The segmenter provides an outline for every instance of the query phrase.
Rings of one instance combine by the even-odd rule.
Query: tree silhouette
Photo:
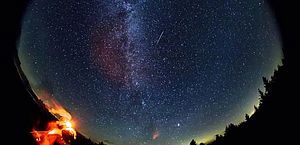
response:
[[[292,142],[293,139],[287,140],[293,134],[289,134],[286,132],[290,132],[288,128],[295,128],[295,124],[288,120],[293,120],[294,115],[289,115],[289,113],[294,111],[295,109],[292,103],[293,103],[292,98],[296,95],[292,94],[289,94],[291,90],[289,86],[290,80],[290,75],[288,75],[288,68],[285,64],[285,62],[283,59],[283,65],[278,67],[278,69],[274,71],[274,74],[269,81],[266,77],[262,77],[262,81],[264,84],[264,91],[258,89],[258,93],[260,96],[259,101],[259,106],[254,106],[255,111],[250,118],[249,114],[245,114],[245,121],[239,124],[235,125],[231,123],[226,126],[224,135],[216,135],[215,140],[206,145],[253,145],[284,144],[290,144],[286,142]]]
[[[195,140],[193,139],[190,143],[190,145],[197,145]]]
[[[250,118],[248,114],[245,115],[245,120],[248,121],[249,121]]]
[[[225,134],[228,134],[232,132],[236,129],[236,126],[234,124],[230,123],[227,127],[226,125],[225,132]]]
[[[258,109],[257,106],[254,105],[255,113]]]

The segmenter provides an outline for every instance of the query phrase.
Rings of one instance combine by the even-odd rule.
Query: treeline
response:
[[[292,131],[296,127],[297,123],[293,123],[292,120],[296,120],[295,119],[297,115],[293,113],[297,107],[291,104],[295,104],[294,99],[297,95],[295,94],[291,94],[291,87],[290,74],[288,74],[288,67],[285,60],[283,60],[283,64],[276,69],[273,75],[269,81],[266,77],[261,78],[264,84],[265,91],[259,90],[258,88],[258,92],[260,95],[260,99],[259,106],[254,106],[256,112],[250,117],[247,113],[245,116],[245,121],[237,125],[231,124],[226,126],[224,135],[216,135],[215,140],[205,144],[210,145],[252,145],[263,144],[267,145],[278,144],[287,144],[296,138],[291,137],[294,131]],[[197,145],[196,141],[192,140],[190,145]],[[204,143],[200,143],[199,145],[204,145]]]

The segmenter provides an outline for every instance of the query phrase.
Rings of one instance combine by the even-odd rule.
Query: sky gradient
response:
[[[224,129],[227,123],[241,121],[246,113],[253,111],[253,105],[257,105],[258,98],[257,88],[262,88],[262,76],[269,77],[280,62],[282,57],[280,36],[273,16],[266,3],[261,0],[203,0],[199,1],[193,0],[159,0],[155,1],[141,0],[85,0],[77,1],[73,0],[65,1],[33,0],[28,6],[23,19],[21,35],[18,48],[21,67],[27,77],[34,92],[44,101],[55,99],[71,113],[76,122],[79,131],[94,140],[117,145],[174,145],[187,144],[194,138],[200,142]]]

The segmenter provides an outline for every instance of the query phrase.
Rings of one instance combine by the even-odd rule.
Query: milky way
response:
[[[23,19],[21,36],[18,49],[22,68],[34,91],[45,103],[49,97],[42,96],[47,93],[63,105],[72,115],[75,120],[79,131],[94,140],[117,145],[139,145],[143,144],[164,145],[188,144],[190,140],[194,138],[199,141],[205,141],[206,137],[219,133],[227,123],[241,121],[246,113],[250,113],[258,101],[257,89],[262,87],[261,76],[269,77],[280,62],[281,56],[281,44],[275,21],[267,4],[261,0],[230,0],[226,1],[210,0],[197,1],[167,0],[152,1],[142,0],[97,0],[65,1],[33,0],[28,6]]]

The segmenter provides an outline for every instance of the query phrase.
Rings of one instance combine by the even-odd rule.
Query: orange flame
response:
[[[39,145],[53,145],[55,142],[61,145],[65,145],[69,143],[71,141],[69,140],[64,138],[64,134],[67,134],[70,138],[70,136],[74,139],[76,139],[77,134],[74,128],[74,124],[72,121],[72,117],[70,113],[65,110],[62,106],[53,99],[52,98],[50,99],[48,94],[44,92],[43,95],[43,99],[47,98],[46,102],[44,102],[45,105],[49,112],[55,116],[58,120],[59,121],[54,121],[48,122],[46,131],[38,131],[34,130],[31,132],[33,136],[38,144]]]

